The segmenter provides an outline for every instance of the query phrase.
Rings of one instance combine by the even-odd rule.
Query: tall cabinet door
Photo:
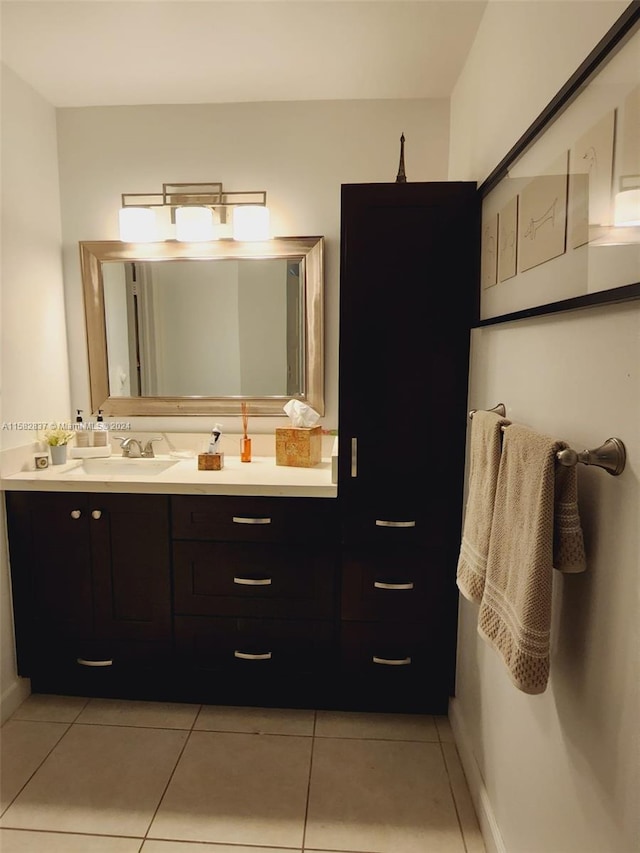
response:
[[[347,185],[342,186],[338,491],[343,535],[341,651],[345,690],[353,692],[353,706],[445,714],[454,679],[456,614],[455,564],[460,542],[465,445],[470,324],[475,316],[478,283],[479,205],[475,183],[419,183]]]
[[[439,183],[342,185],[339,432],[339,494],[344,513],[344,534],[347,541],[386,539],[389,531],[384,522],[405,524],[405,540],[440,542],[459,526],[461,479],[463,473],[470,326],[476,306],[479,216],[475,183]]]

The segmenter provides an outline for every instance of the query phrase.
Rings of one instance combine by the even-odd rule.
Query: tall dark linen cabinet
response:
[[[454,685],[457,598],[455,571],[460,542],[465,446],[470,325],[476,314],[479,277],[479,202],[475,182],[342,185],[341,236],[339,422],[339,496],[343,540],[341,650],[345,694],[351,695],[353,705],[372,709],[445,713]]]

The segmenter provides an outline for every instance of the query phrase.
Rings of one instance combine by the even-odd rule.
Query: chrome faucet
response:
[[[154,458],[153,442],[161,440],[161,437],[149,439],[143,447],[141,441],[135,438],[131,437],[113,436],[117,439],[121,441],[122,456],[126,458]]]

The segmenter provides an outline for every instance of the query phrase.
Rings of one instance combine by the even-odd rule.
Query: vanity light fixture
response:
[[[266,206],[247,205],[235,207],[233,213],[233,239],[240,241],[261,241],[268,240],[270,235],[270,222],[269,211]]]
[[[176,239],[181,242],[199,242],[213,240],[220,236],[219,232],[233,219],[233,239],[238,240],[266,240],[270,239],[269,226],[269,212],[266,206],[266,191],[225,191],[221,182],[201,183],[163,183],[161,193],[123,193],[120,215],[120,239],[124,242],[150,242],[160,239],[156,226],[151,224],[155,217],[155,209],[166,209],[170,211],[171,221],[176,227]],[[145,225],[134,226],[133,222],[142,221],[142,216],[138,219],[139,214],[144,214]],[[252,226],[246,225],[248,219],[252,222]],[[140,212],[134,215],[133,210]]]
[[[212,209],[201,206],[183,206],[175,209],[176,240],[184,242],[202,242],[214,239],[214,222]]]
[[[155,212],[150,208],[130,206],[122,208],[119,213],[119,228],[121,241],[126,242],[152,242],[158,240]]]

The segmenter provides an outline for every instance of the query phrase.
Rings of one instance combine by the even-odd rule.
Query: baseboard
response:
[[[0,724],[3,724],[17,709],[30,694],[31,690],[29,679],[17,677],[0,695]]]
[[[473,752],[471,740],[460,709],[460,702],[452,697],[449,706],[449,717],[461,762],[463,767],[480,826],[487,853],[507,853],[483,778]]]

